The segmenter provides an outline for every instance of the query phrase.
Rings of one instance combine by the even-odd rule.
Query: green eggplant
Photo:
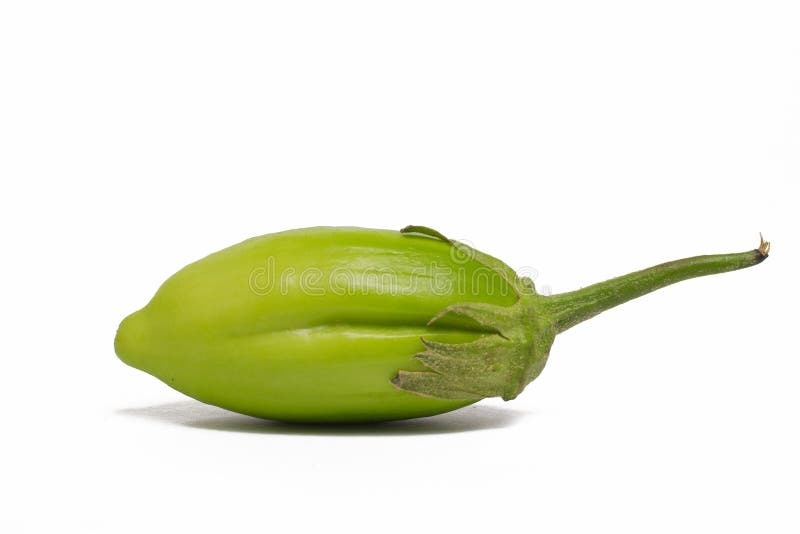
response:
[[[115,352],[123,362],[157,377],[175,389],[201,401],[252,416],[294,422],[368,422],[421,417],[450,411],[489,397],[514,398],[544,369],[555,335],[607,309],[667,285],[689,278],[735,270],[758,264],[768,256],[769,244],[763,240],[757,249],[740,253],[699,256],[662,264],[567,293],[549,296],[538,294],[530,278],[521,277],[501,261],[426,227],[409,226],[399,232],[347,227],[321,227],[293,230],[252,238],[190,264],[168,279],[145,307],[122,320],[115,338]]]

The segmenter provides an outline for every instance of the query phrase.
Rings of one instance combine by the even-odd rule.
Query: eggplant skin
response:
[[[441,240],[394,231],[344,227],[317,227],[287,231],[253,238],[210,255],[182,269],[167,280],[145,307],[122,320],[115,339],[115,352],[125,363],[155,376],[173,388],[200,401],[256,417],[286,421],[323,423],[368,422],[429,416],[463,407],[475,401],[441,399],[417,395],[395,388],[390,380],[401,370],[426,370],[413,356],[426,350],[419,338],[451,343],[467,342],[492,333],[481,326],[456,317],[446,317],[429,327],[428,321],[447,306],[461,302],[481,302],[509,307],[518,299],[506,282],[495,272]]]

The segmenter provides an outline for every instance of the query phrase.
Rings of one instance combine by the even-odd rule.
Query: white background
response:
[[[212,2],[205,1],[47,2],[10,0],[0,4],[0,157],[2,237],[2,416],[0,528],[3,532],[512,532],[800,532],[800,353],[797,342],[798,186],[800,163],[800,8],[796,1],[553,2],[384,1]],[[522,268],[536,268],[538,288],[561,292],[676,257],[755,248],[760,230],[773,242],[773,257],[750,270],[685,282],[612,310],[558,337],[543,375],[512,403],[489,400],[458,412],[421,420],[362,427],[289,426],[251,419],[197,403],[117,360],[111,343],[119,320],[146,303],[163,280],[188,262],[253,235],[318,224],[398,228],[410,223],[430,225]]]

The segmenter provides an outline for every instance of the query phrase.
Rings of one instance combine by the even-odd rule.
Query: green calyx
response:
[[[421,234],[446,241],[470,257],[496,272],[515,292],[517,300],[512,306],[500,306],[478,302],[465,302],[448,306],[429,321],[433,324],[448,313],[468,318],[493,332],[469,343],[442,343],[421,339],[427,350],[414,356],[431,371],[415,372],[400,370],[392,381],[397,388],[420,395],[444,399],[469,400],[498,396],[506,400],[512,400],[534,379],[540,374],[546,362],[555,334],[553,327],[544,317],[536,313],[537,300],[543,298],[536,293],[533,282],[528,278],[521,278],[505,263],[459,242],[448,239],[435,230],[420,226],[408,226],[400,232]]]
[[[398,388],[418,395],[443,399],[472,400],[498,396],[508,401],[519,395],[525,387],[541,373],[556,335],[610,308],[671,284],[692,278],[742,269],[761,263],[769,254],[770,244],[762,239],[758,248],[740,253],[697,256],[661,264],[566,293],[550,296],[538,295],[531,279],[518,277],[511,268],[501,261],[456,241],[448,239],[439,232],[423,226],[409,226],[400,231],[406,234],[420,234],[445,241],[497,273],[516,292],[517,300],[512,306],[500,306],[477,302],[465,302],[448,306],[429,321],[430,325],[449,313],[471,319],[491,332],[469,343],[442,343],[421,339],[427,350],[414,355],[429,371],[399,371],[391,382]]]

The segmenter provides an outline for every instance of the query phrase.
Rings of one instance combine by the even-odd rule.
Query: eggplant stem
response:
[[[693,278],[737,270],[757,265],[767,258],[770,250],[770,243],[761,237],[759,247],[753,250],[739,253],[696,256],[665,263],[618,277],[570,292],[543,297],[542,304],[546,309],[556,332],[562,332],[602,312],[618,305],[674,283]]]

